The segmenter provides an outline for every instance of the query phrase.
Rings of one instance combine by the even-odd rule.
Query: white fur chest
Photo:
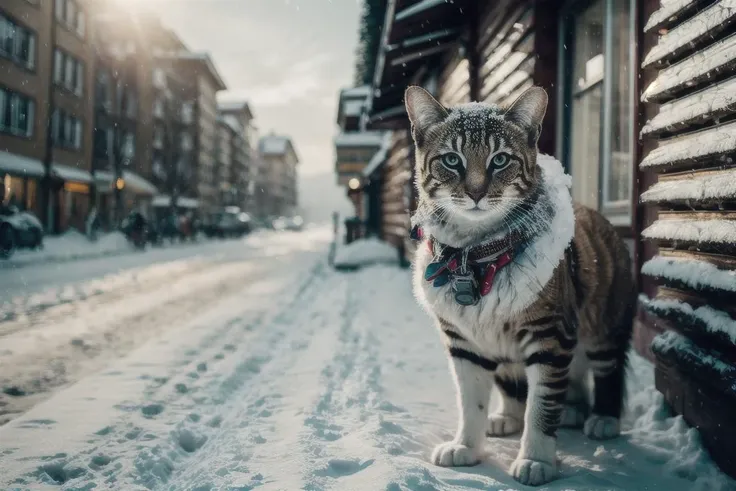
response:
[[[413,278],[415,296],[428,312],[453,324],[462,335],[472,340],[487,354],[515,358],[514,347],[509,342],[505,342],[501,333],[503,324],[513,319],[533,304],[552,276],[574,234],[574,214],[569,189],[570,177],[565,175],[560,163],[550,157],[539,155],[539,163],[543,171],[544,185],[553,205],[555,214],[547,230],[529,243],[523,251],[496,274],[491,291],[474,306],[461,306],[455,300],[451,283],[438,288],[424,279],[424,271],[433,258],[426,243],[420,244],[415,255]],[[432,230],[424,230],[430,235]]]

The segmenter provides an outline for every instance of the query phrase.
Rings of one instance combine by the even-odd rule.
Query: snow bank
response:
[[[710,263],[692,259],[676,258],[656,256],[642,265],[642,273],[649,276],[658,277],[682,282],[695,289],[710,289],[736,292],[736,271],[721,269]]]
[[[398,252],[392,245],[374,238],[369,238],[365,239],[360,239],[338,248],[334,262],[335,267],[340,268],[356,268],[373,264],[382,263],[396,263],[398,260]]]
[[[706,305],[695,308],[688,304],[674,299],[650,299],[645,296],[640,296],[640,301],[646,309],[651,311],[656,315],[679,315],[691,319],[696,322],[708,332],[715,334],[721,334],[726,336],[732,343],[736,344],[736,321],[725,312],[713,308]]]
[[[75,230],[70,230],[58,236],[48,236],[44,238],[44,249],[39,251],[19,250],[8,260],[0,264],[17,265],[42,261],[67,260],[115,254],[132,250],[123,233],[115,232],[101,235],[96,242],[92,242],[84,235]]]

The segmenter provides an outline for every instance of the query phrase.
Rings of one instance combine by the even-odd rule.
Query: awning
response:
[[[184,197],[178,197],[177,202],[177,207],[184,208],[195,209],[199,207],[198,200],[190,198]],[[152,201],[152,206],[157,207],[167,207],[171,206],[171,200],[170,196],[166,195],[157,195]]]
[[[70,181],[84,183],[88,184],[92,182],[92,176],[88,171],[75,167],[54,163],[52,169],[52,174],[64,181]]]
[[[135,193],[147,195],[155,195],[158,193],[158,189],[150,182],[141,176],[131,171],[124,170],[122,176],[122,177],[125,182],[125,189],[129,189]],[[113,173],[109,171],[96,171],[95,176],[95,182],[107,187],[111,187],[113,182]]]
[[[0,174],[7,173],[13,175],[24,177],[36,177],[40,178],[44,176],[44,165],[40,160],[34,159],[11,153],[3,151],[0,151]]]

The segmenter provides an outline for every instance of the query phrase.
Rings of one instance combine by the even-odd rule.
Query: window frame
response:
[[[35,73],[37,56],[37,32],[23,23],[18,21],[13,17],[0,10],[0,29],[12,28],[12,35],[9,36],[11,46],[9,51],[6,51],[4,43],[0,43],[0,57],[8,59],[24,70]],[[22,45],[21,36],[23,35],[27,36],[28,44],[27,59],[22,58]]]
[[[34,98],[25,94],[0,86],[0,134],[5,134],[27,139],[33,138],[35,130],[35,114],[36,110]],[[20,127],[20,123],[25,117],[24,127]],[[4,123],[7,117],[7,125]],[[25,108],[25,112],[20,110]]]
[[[614,61],[611,55],[615,36],[613,24],[615,0],[603,0],[603,40],[604,72],[602,81],[596,83],[602,84],[601,128],[598,164],[599,179],[598,186],[598,210],[616,226],[631,226],[633,222],[634,178],[634,167],[636,163],[636,138],[635,131],[636,93],[636,26],[637,0],[623,0],[629,2],[629,44],[628,75],[629,81],[627,95],[632,112],[628,127],[633,142],[629,150],[630,163],[628,167],[629,191],[628,199],[613,201],[608,200],[612,160],[613,101],[614,97],[613,88]],[[593,3],[596,0],[567,0],[561,9],[558,19],[559,38],[558,49],[558,98],[556,151],[567,173],[571,173],[572,153],[571,144],[572,138],[566,136],[572,129],[572,115],[573,101],[580,90],[575,90],[571,74],[575,48],[573,39],[576,14]],[[592,84],[586,91],[596,84]]]

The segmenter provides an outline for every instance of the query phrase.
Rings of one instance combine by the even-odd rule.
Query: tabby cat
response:
[[[416,182],[419,198],[414,218],[416,238],[422,241],[414,262],[414,294],[436,322],[447,350],[457,390],[459,422],[455,438],[434,448],[431,460],[442,467],[478,464],[487,436],[504,436],[522,431],[519,455],[509,469],[512,476],[525,485],[539,485],[556,478],[556,433],[557,427],[580,427],[593,440],[618,436],[625,389],[625,371],[631,335],[635,295],[628,251],[610,223],[595,211],[572,203],[569,179],[556,159],[538,153],[537,144],[548,99],[544,89],[532,86],[507,109],[484,103],[469,103],[446,109],[421,87],[408,87],[404,97],[416,148]],[[489,417],[490,394],[494,384],[501,398],[497,408]]]

